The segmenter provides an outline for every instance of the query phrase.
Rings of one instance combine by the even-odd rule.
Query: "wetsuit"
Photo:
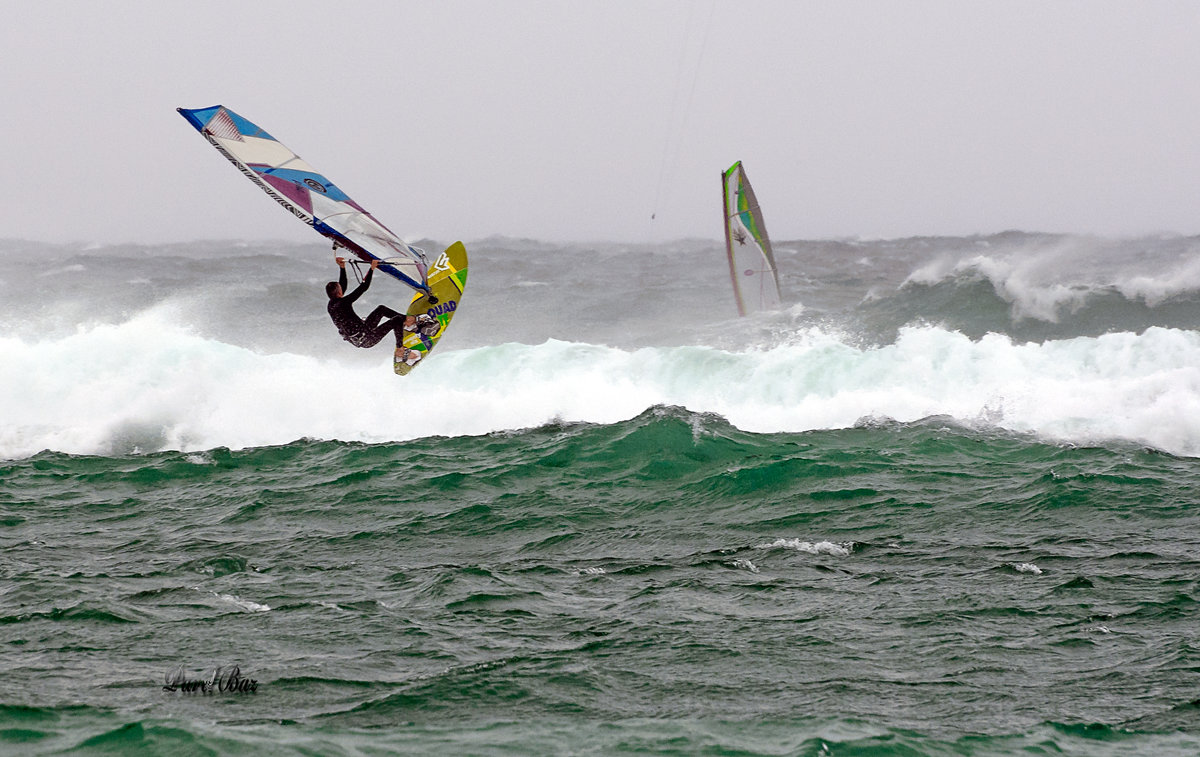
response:
[[[371,312],[365,321],[358,316],[353,308],[353,303],[370,285],[374,269],[368,271],[361,284],[352,292],[340,298],[331,298],[327,306],[328,313],[343,339],[358,347],[366,348],[374,346],[390,332],[395,334],[397,346],[401,343],[404,319],[403,315],[381,304]],[[342,267],[339,278],[339,283],[344,293],[347,285],[346,271]],[[392,319],[382,323],[384,317]]]

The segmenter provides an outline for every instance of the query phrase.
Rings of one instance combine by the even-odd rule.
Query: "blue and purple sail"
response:
[[[260,127],[225,107],[220,105],[201,109],[177,109],[217,150],[276,201],[315,230],[364,261],[381,260],[379,270],[392,275],[414,289],[429,294],[428,275],[429,264],[424,252],[419,248],[409,245],[388,229],[328,179]]]

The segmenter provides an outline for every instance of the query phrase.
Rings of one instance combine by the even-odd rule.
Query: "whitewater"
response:
[[[338,339],[324,313],[323,282],[333,274],[332,254],[317,244],[208,241],[173,245],[48,245],[12,240],[0,241],[0,418],[0,458],[19,459],[47,450],[86,455],[253,448],[309,439],[371,443],[479,435],[562,422],[616,423],[660,405],[719,415],[741,430],[760,433],[802,432],[943,417],[970,428],[1070,445],[1135,444],[1181,456],[1200,456],[1200,240],[1176,237],[1117,240],[1013,232],[989,237],[777,242],[787,310],[738,319],[719,243],[693,239],[664,245],[558,245],[493,238],[469,244],[471,274],[460,312],[433,358],[405,379],[390,374],[390,350],[356,350]],[[379,281],[363,299],[370,304],[406,302],[403,287]]]
[[[465,241],[472,261],[465,294],[445,337],[408,377],[393,374],[389,346],[356,350],[339,338],[325,311],[324,285],[338,270],[322,243],[205,239],[167,245],[0,243],[0,752],[19,754],[728,754],[847,755],[1150,754],[1182,757],[1199,753],[1200,617],[1200,237],[1158,236],[1125,240],[1009,231],[980,237],[775,241],[785,308],[739,319],[720,242],[702,239],[615,245],[494,238]],[[408,301],[399,284],[379,279],[361,299],[362,310]],[[176,681],[231,680],[233,669],[253,692],[163,688]],[[455,240],[418,240],[431,253]]]

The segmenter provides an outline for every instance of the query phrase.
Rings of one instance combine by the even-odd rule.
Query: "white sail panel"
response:
[[[760,208],[741,163],[740,160],[722,174],[726,244],[730,273],[739,315],[765,310],[778,309],[781,301],[776,265]]]

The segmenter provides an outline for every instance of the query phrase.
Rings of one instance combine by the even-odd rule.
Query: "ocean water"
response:
[[[393,376],[387,346],[358,351],[340,340],[324,313],[323,284],[337,270],[323,245],[219,240],[156,246],[0,243],[0,754],[1198,755],[1200,740],[1200,238],[1113,239],[1011,232],[983,237],[776,242],[786,310],[737,318],[721,244],[703,239],[639,245],[468,239],[470,282],[452,326],[429,359],[408,377]],[[253,681],[254,692],[164,690],[168,681],[213,679]],[[362,304],[404,304],[401,288],[379,279]]]

